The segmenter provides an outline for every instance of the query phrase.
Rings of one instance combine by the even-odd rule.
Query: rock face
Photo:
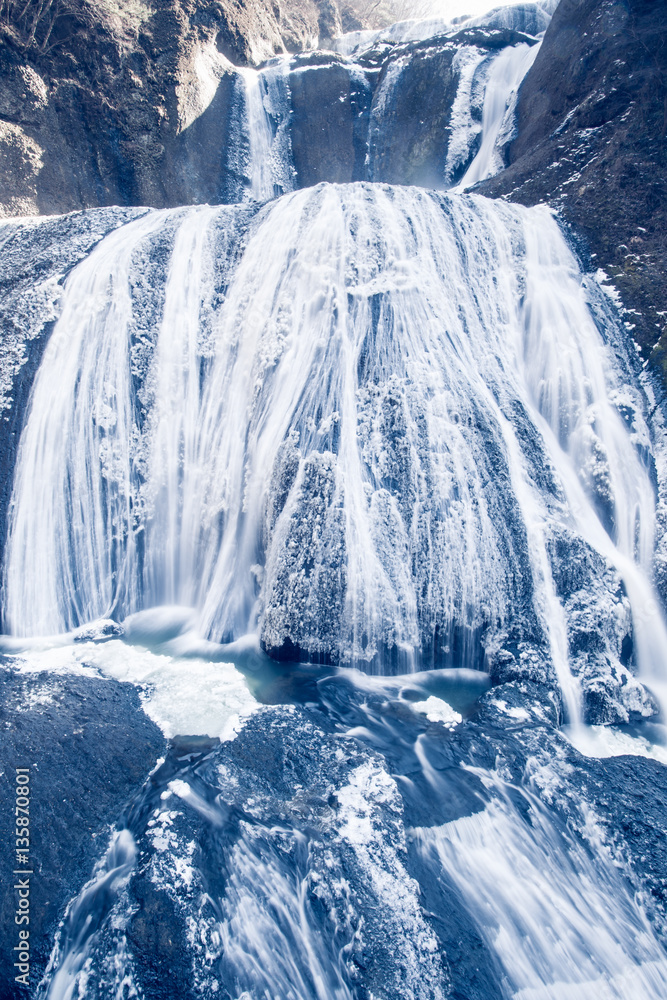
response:
[[[202,141],[206,141],[207,171],[215,170],[220,157],[211,156],[212,149],[224,150],[233,84],[232,67],[256,64],[278,53],[315,47],[318,39],[369,24],[368,16],[360,18],[349,4],[340,9],[334,0],[288,0],[282,3],[236,3],[232,0],[155,3],[150,2],[94,4],[86,0],[53,0],[45,9],[34,1],[24,5],[8,1],[0,27],[0,214],[10,215],[59,213],[90,206],[140,204],[158,206],[210,200],[211,191],[197,175],[201,164]],[[197,129],[185,134],[227,74],[207,121],[205,140]],[[221,200],[221,192],[213,189],[213,200]]]
[[[93,20],[85,0],[71,0],[66,14],[55,22],[49,47],[24,41],[19,25],[4,29],[0,86],[0,212],[7,215],[56,213],[104,205],[149,205],[155,207],[239,201],[251,186],[252,86],[257,99],[259,122],[284,144],[279,156],[292,164],[290,177],[276,179],[276,187],[259,193],[264,197],[324,181],[375,180],[443,187],[459,179],[479,145],[484,88],[493,57],[506,46],[533,45],[548,21],[547,4],[526,4],[466,28],[444,24],[425,40],[407,30],[376,41],[362,38],[347,52],[307,52],[319,45],[339,46],[330,38],[342,29],[369,25],[378,14],[357,15],[332,3],[297,0],[282,5],[215,3],[122,6]],[[280,71],[269,70],[253,81],[246,68],[287,52],[301,53]],[[458,151],[452,160],[450,141],[454,139]]]
[[[365,180],[443,188],[459,180],[479,148],[483,101],[490,65],[500,50],[521,45],[535,46],[537,39],[525,30],[538,27],[533,4],[512,26],[491,22],[483,28],[448,29],[424,39],[402,40],[388,36],[343,56],[332,53],[305,55],[293,60],[288,78],[290,97],[290,135],[296,186],[304,187],[323,181],[335,182]]]
[[[37,17],[39,5],[30,2],[24,15],[19,4],[9,3],[7,22],[3,21],[0,84],[0,201],[8,215],[61,212],[89,206],[116,204],[177,204],[200,200],[197,184],[188,186],[187,177],[192,160],[200,156],[200,136],[196,133],[181,137],[233,65],[257,64],[278,52],[314,47],[319,36],[341,29],[341,16],[335,4],[301,0],[281,4],[218,2],[181,3],[177,0],[156,4],[144,2],[98,5],[82,0],[56,0],[48,7],[58,15],[53,20]],[[223,148],[229,98],[223,87],[215,108],[218,133],[208,132],[209,146]]]
[[[667,247],[664,236],[667,217],[667,48],[664,43],[667,26],[667,6],[647,0],[629,0],[623,3],[600,0],[561,0],[547,31],[539,53],[521,88],[518,107],[518,135],[509,148],[508,169],[479,188],[480,192],[495,197],[502,195],[529,205],[544,201],[553,205],[582,239],[593,266],[601,266],[619,289],[644,359],[659,376],[663,391],[667,377]]]
[[[4,30],[0,98],[2,176],[0,198],[8,214],[50,213],[103,204],[166,204],[168,190],[179,199],[178,171],[188,169],[189,142],[177,139],[196,113],[202,90],[214,88],[230,65],[229,58],[239,63],[257,62],[288,46],[301,47],[317,36],[317,10],[313,4],[303,3],[279,28],[280,8],[258,3],[241,7],[231,3],[188,5],[175,2],[153,6],[142,3],[100,9],[84,2],[67,6],[54,25],[48,44],[26,44],[19,24],[11,31]],[[225,107],[220,107],[218,118],[224,127]],[[197,135],[191,138],[196,151]]]
[[[0,828],[6,849],[5,872],[13,868],[14,767],[30,768],[31,892],[31,983],[36,984],[45,970],[57,926],[67,901],[89,878],[94,862],[135,787],[143,781],[165,743],[161,731],[143,714],[135,687],[93,677],[55,676],[50,673],[19,673],[3,659],[0,665],[0,717],[3,735],[3,771],[0,776],[3,804]],[[18,931],[14,923],[15,895],[9,888],[0,898],[0,943],[6,956],[12,954]],[[0,991],[3,997],[18,996],[10,961],[6,961],[0,974]]]
[[[266,707],[250,718],[234,741],[176,739],[124,814],[124,827],[97,869],[98,891],[90,884],[74,898],[57,944],[60,966],[73,976],[85,967],[87,997],[104,1000],[124,986],[149,1000],[189,1000],[289,994],[293,982],[300,985],[298,996],[386,997],[391,1000],[495,999],[505,991],[562,977],[572,989],[605,962],[605,945],[636,962],[634,995],[648,1000],[664,969],[665,902],[663,830],[667,806],[657,761],[628,757],[603,761],[583,759],[552,729],[553,706],[529,686],[507,685],[488,693],[460,726],[446,727],[424,716],[392,688],[357,690],[348,677],[322,677],[316,685],[293,673],[295,704]],[[498,925],[520,900],[519,929],[508,918],[511,940],[499,940]],[[577,967],[580,936],[593,971]],[[552,947],[565,919],[578,930]],[[597,990],[598,979],[586,979],[580,988]]]

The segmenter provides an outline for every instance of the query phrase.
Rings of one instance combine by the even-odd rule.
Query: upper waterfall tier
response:
[[[472,196],[448,196],[407,188],[356,184],[297,191],[267,205],[152,211],[109,234],[67,278],[60,315],[37,374],[18,456],[4,568],[3,610],[6,627],[18,635],[49,634],[108,614],[118,618],[158,603],[196,607],[201,634],[227,641],[255,629],[273,656],[350,663],[381,671],[431,665],[487,667],[496,678],[522,676],[559,684],[571,719],[585,711],[651,714],[652,701],[630,672],[634,666],[654,684],[667,635],[651,591],[655,501],[642,399],[623,357],[611,303],[594,282],[586,282],[548,210],[525,209]]]
[[[298,39],[253,37],[266,19],[275,21],[272,5],[257,3],[242,16],[244,40],[237,37],[236,4],[209,7],[177,2],[178,16],[169,8],[143,6],[143,23],[118,34],[123,17],[143,5],[102,11],[98,23],[83,25],[44,52],[6,53],[0,96],[0,151],[0,215],[52,214],[105,205],[168,207],[259,200],[315,183],[372,180],[443,188],[458,183],[488,136],[485,94],[488,80],[503,85],[497,127],[484,161],[495,169],[504,162],[514,131],[516,91],[550,20],[554,0],[512,5],[476,18],[407,21],[382,30],[327,37],[326,18],[321,24],[322,39],[308,32]],[[328,21],[332,35],[342,26]]]
[[[459,183],[469,186],[503,169],[503,151],[514,136],[514,116],[519,86],[535,58],[549,16],[542,5],[526,3],[455,25],[440,21],[406,22],[381,32],[359,32],[335,40],[335,51],[318,51],[273,60],[260,70],[240,69],[234,77],[224,76],[209,109],[190,125],[192,137],[183,132],[183,142],[205,143],[215,115],[217,130],[227,116],[226,152],[217,177],[204,179],[207,201],[267,200],[279,194],[318,183],[366,180],[447,188]],[[198,166],[195,160],[190,165],[197,176]]]

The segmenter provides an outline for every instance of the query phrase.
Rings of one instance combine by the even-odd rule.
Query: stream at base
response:
[[[276,664],[265,657],[251,636],[225,648],[193,639],[187,612],[165,607],[129,619],[123,639],[26,643],[5,658],[5,666],[41,676],[76,672],[139,684],[145,710],[171,739],[166,753],[127,805],[90,881],[68,906],[39,996],[53,1000],[193,996],[231,1000],[356,998],[476,998],[655,1000],[667,987],[667,962],[659,929],[616,845],[601,804],[610,793],[599,761],[580,756],[555,727],[555,702],[531,685],[510,684],[490,689],[488,676],[470,670],[440,670],[376,678],[353,669]],[[161,938],[168,937],[169,981],[152,988],[149,967],[160,961],[160,942],[146,952],[146,906],[159,912]],[[646,734],[616,731],[621,752],[665,756],[665,749],[646,740]]]

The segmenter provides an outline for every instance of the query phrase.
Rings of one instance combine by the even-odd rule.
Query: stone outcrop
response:
[[[479,142],[484,84],[489,64],[501,48],[527,42],[533,46],[549,18],[535,3],[509,8],[511,14],[489,19],[485,25],[452,25],[426,40],[379,39],[347,57],[327,49],[334,34],[373,23],[378,15],[336,6],[331,0],[291,0],[280,5],[216,3],[184,5],[175,0],[158,8],[125,6],[91,24],[77,10],[68,33],[47,52],[25,44],[5,27],[4,70],[0,83],[0,215],[49,214],[109,205],[148,205],[154,207],[239,201],[248,185],[245,79],[237,70],[261,63],[277,53],[295,53],[284,69],[282,123],[290,148],[296,186],[305,187],[324,181],[374,180],[441,188],[461,177]],[[465,146],[454,168],[447,157],[450,141],[458,127],[452,118],[465,66],[474,64],[477,96]],[[276,101],[265,94],[264,110]],[[277,128],[276,110],[267,113]]]
[[[220,158],[224,153],[235,66],[256,65],[278,53],[307,50],[335,34],[368,25],[377,12],[366,15],[332,0],[276,0],[275,4],[229,0],[175,0],[157,3],[139,0],[93,4],[88,0],[54,0],[38,18],[38,3],[24,5],[5,0],[0,7],[0,215],[52,214],[105,205],[172,205],[225,197],[205,176],[220,171]],[[209,113],[200,127],[190,128],[209,104]]]
[[[664,236],[667,219],[667,8],[664,4],[638,0],[619,3],[608,0],[561,0],[534,64],[525,79],[519,96],[517,137],[509,149],[509,164],[506,170],[478,188],[481,193],[496,197],[501,195],[528,205],[545,201],[554,206],[582,241],[582,250],[593,268],[602,267],[621,293],[635,340],[663,388],[667,377],[667,247]]]
[[[31,792],[30,857],[33,874],[30,881],[31,982],[35,987],[45,970],[57,928],[67,902],[89,878],[97,853],[107,845],[114,825],[136,787],[140,786],[166,742],[159,729],[143,714],[135,687],[106,679],[62,675],[57,678],[50,672],[21,673],[12,661],[0,656],[1,723],[3,734],[4,766],[0,779],[4,808],[0,817],[0,828],[4,844],[14,846],[14,767],[29,767]],[[15,893],[8,888],[0,898],[0,942],[6,955],[11,955],[18,936],[14,921]],[[11,958],[0,971],[0,996],[9,997],[20,995]],[[6,850],[7,872],[13,867],[14,851]]]

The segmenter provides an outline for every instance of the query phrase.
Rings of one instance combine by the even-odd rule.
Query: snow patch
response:
[[[197,735],[233,739],[246,717],[259,706],[248,690],[244,677],[232,664],[193,658],[184,659],[154,653],[141,647],[128,645],[120,640],[111,640],[101,645],[90,642],[47,649],[35,649],[10,658],[12,666],[23,672],[51,671],[56,674],[72,674],[97,677],[101,675],[137,685],[145,712],[162,730],[168,739],[178,735]]]
[[[644,736],[632,734],[612,726],[594,725],[587,727],[563,727],[562,732],[571,744],[586,757],[605,758],[628,755],[651,758],[667,766],[667,740],[662,744],[652,742]]]
[[[431,722],[442,722],[447,729],[452,729],[462,722],[462,715],[454,710],[447,702],[435,696],[429,696],[425,701],[415,702],[411,707],[416,711],[426,715],[427,719]]]

